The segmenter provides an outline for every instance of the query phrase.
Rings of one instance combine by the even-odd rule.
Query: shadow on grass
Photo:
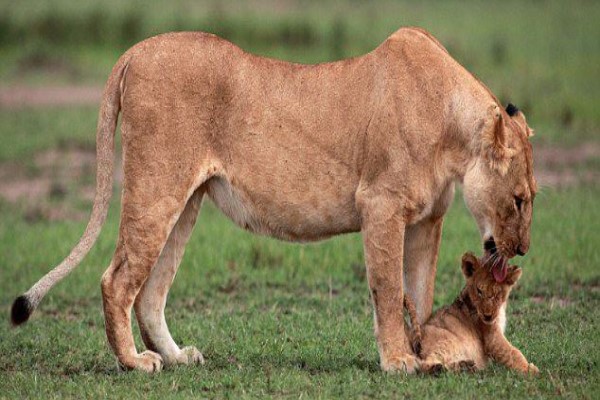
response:
[[[217,355],[207,358],[206,368],[213,371],[227,369],[233,367],[237,368],[250,366],[261,369],[267,372],[273,370],[289,369],[307,372],[312,375],[327,373],[335,373],[349,369],[355,369],[373,373],[380,371],[379,362],[374,359],[367,359],[361,356],[357,357],[332,356],[315,358],[316,354],[314,353],[303,355],[296,354],[284,355],[278,355],[259,353],[252,353],[239,360],[231,356],[226,358],[221,355]]]

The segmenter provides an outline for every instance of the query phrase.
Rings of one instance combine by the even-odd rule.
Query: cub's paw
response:
[[[475,362],[472,360],[462,360],[457,363],[457,371],[460,372],[474,372],[477,370]]]
[[[181,349],[180,357],[179,355],[178,359],[178,363],[188,365],[198,364],[201,365],[205,362],[204,358],[202,354],[196,347],[192,346],[188,346]]]
[[[160,372],[163,368],[164,362],[162,358],[159,354],[152,351],[147,350],[135,356],[131,359],[124,363],[119,362],[118,365],[121,370],[132,370],[132,369],[144,371],[150,373]]]
[[[407,354],[406,355],[391,357],[388,360],[382,361],[381,366],[382,370],[386,372],[395,373],[399,372],[407,374],[413,374],[419,369],[419,365],[417,359],[413,355]]]
[[[441,363],[437,363],[421,362],[420,365],[420,370],[423,374],[438,375],[445,371],[445,367]]]

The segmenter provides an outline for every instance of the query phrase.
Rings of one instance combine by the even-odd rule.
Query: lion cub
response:
[[[462,257],[462,271],[466,278],[466,285],[454,303],[439,310],[419,329],[413,330],[413,346],[421,361],[421,371],[426,372],[436,372],[444,369],[453,370],[479,370],[485,367],[489,359],[493,359],[511,369],[524,373],[539,373],[538,368],[527,360],[520,351],[511,344],[504,336],[506,321],[506,309],[507,299],[513,286],[521,276],[521,269],[516,266],[501,267],[505,276],[502,282],[497,282],[490,268],[482,265],[482,261],[469,252]]]

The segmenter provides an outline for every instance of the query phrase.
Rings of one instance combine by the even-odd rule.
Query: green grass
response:
[[[52,148],[82,147],[91,149],[95,149],[95,142],[96,124],[98,112],[97,107],[88,108],[54,109],[40,110],[0,110],[0,136],[4,143],[0,148],[0,162],[7,161],[17,161],[29,163],[35,153],[45,149]]]
[[[236,227],[206,202],[170,295],[166,316],[176,342],[199,347],[207,361],[204,367],[178,367],[151,377],[139,372],[119,373],[105,339],[99,282],[114,250],[119,211],[117,190],[106,224],[97,244],[77,270],[50,293],[26,327],[11,329],[7,319],[12,300],[70,252],[88,221],[74,220],[46,221],[43,214],[32,216],[27,201],[14,205],[0,199],[0,313],[7,318],[0,319],[0,398],[178,397],[227,398],[456,398],[595,398],[600,388],[600,358],[598,324],[600,313],[600,231],[599,187],[579,185],[561,191],[543,187],[536,201],[530,254],[515,261],[524,268],[523,278],[511,296],[507,337],[543,371],[540,378],[522,378],[497,365],[477,374],[444,374],[439,377],[388,375],[380,372],[372,325],[372,311],[367,290],[360,235],[348,235],[313,245],[294,245],[251,235]],[[526,111],[530,124],[537,130],[533,147],[544,144],[574,145],[598,141],[600,137],[600,24],[600,4],[591,1],[483,2],[360,2],[272,1],[228,2],[179,0],[172,2],[73,2],[68,0],[15,2],[0,1],[0,80],[5,84],[41,84],[102,83],[121,52],[136,41],[159,32],[174,30],[208,30],[229,38],[251,52],[301,62],[319,62],[360,54],[373,48],[400,25],[419,25],[433,32],[460,62],[483,79],[503,100],[512,100]],[[27,176],[37,175],[35,155],[48,149],[93,148],[97,108],[0,110],[0,166],[22,164]],[[463,252],[481,247],[475,224],[458,196],[446,219],[436,282],[435,308],[452,301],[464,283],[458,263]],[[78,211],[92,206],[70,192],[62,198],[41,199],[53,205],[61,202]],[[580,172],[596,171],[598,159],[589,159]],[[64,186],[74,193],[83,182]],[[135,327],[138,349],[143,344]]]
[[[600,304],[597,242],[600,237],[592,222],[600,222],[600,211],[595,206],[600,190],[583,188],[562,192],[544,191],[537,201],[531,253],[517,262],[524,267],[524,276],[511,298],[507,337],[544,371],[539,379],[522,378],[498,366],[474,375],[443,375],[439,378],[390,376],[380,373],[373,335],[371,308],[364,276],[360,236],[350,235],[313,245],[293,245],[254,236],[235,227],[210,204],[204,207],[170,296],[167,313],[173,335],[179,343],[198,345],[208,361],[204,367],[174,368],[154,377],[138,373],[118,373],[104,336],[99,287],[99,279],[110,258],[116,236],[118,207],[115,203],[97,245],[79,268],[49,294],[28,325],[19,329],[10,328],[6,319],[0,325],[0,393],[8,397],[73,397],[106,396],[129,397],[128,391],[160,398],[165,396],[244,397],[392,397],[403,395],[431,397],[464,396],[551,397],[558,394],[573,398],[592,398],[599,381],[598,321]],[[5,204],[1,206],[0,252],[3,256],[0,309],[7,316],[11,300],[65,255],[83,230],[84,222],[24,222],[19,210]],[[435,307],[451,302],[463,285],[458,261],[465,250],[478,248],[479,240],[473,222],[458,198],[447,217],[436,285]]]
[[[372,317],[365,277],[360,235],[349,235],[313,245],[295,245],[254,236],[235,227],[208,202],[204,207],[170,296],[166,315],[177,343],[199,346],[208,361],[204,367],[174,368],[154,377],[138,373],[119,373],[104,336],[99,280],[113,252],[118,224],[118,196],[116,192],[107,222],[97,244],[79,268],[49,294],[29,324],[19,329],[10,328],[7,318],[0,321],[0,397],[130,397],[129,393],[154,397],[302,397],[446,397],[548,397],[593,398],[599,382],[598,320],[600,305],[600,255],[598,251],[600,211],[596,205],[600,189],[584,186],[559,191],[543,187],[537,198],[531,252],[517,261],[526,271],[511,299],[507,337],[543,370],[540,379],[523,378],[497,366],[476,375],[443,375],[439,378],[390,376],[380,372],[372,329]],[[69,253],[82,232],[86,221],[46,221],[43,216],[31,219],[27,206],[0,202],[0,312],[8,317],[11,301]],[[7,146],[0,148],[0,160],[24,163],[33,177],[36,173],[33,155],[48,148],[91,147],[96,113],[93,109],[2,111],[0,129]],[[458,263],[463,252],[480,248],[476,226],[458,196],[446,219],[436,285],[435,308],[452,301],[464,283]],[[72,208],[90,210],[91,205],[73,200]],[[69,202],[78,197],[69,194],[60,201]],[[137,346],[142,346],[136,329]]]

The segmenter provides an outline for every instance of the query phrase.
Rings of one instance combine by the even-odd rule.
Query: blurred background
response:
[[[215,33],[254,53],[302,63],[316,63],[354,56],[370,51],[401,26],[413,25],[422,27],[433,33],[459,62],[483,80],[504,103],[511,101],[522,109],[537,132],[535,144],[570,147],[566,160],[554,160],[552,151],[545,148],[539,151],[540,174],[544,182],[560,186],[567,180],[590,180],[594,172],[568,173],[554,163],[587,161],[593,154],[597,160],[600,131],[600,3],[593,1],[455,1],[365,1],[351,0],[329,1],[296,0],[204,1],[108,1],[30,0],[17,2],[2,0],[0,6],[0,134],[4,144],[0,150],[0,162],[32,156],[34,150],[65,142],[86,146],[93,143],[94,113],[75,110],[83,106],[97,105],[103,83],[119,55],[133,44],[150,36],[169,31],[198,30]],[[59,118],[40,109],[69,106]],[[36,123],[49,126],[45,132],[33,132]],[[21,114],[19,110],[35,108],[37,112]]]
[[[536,134],[532,139],[540,193],[536,199],[531,252],[515,261],[526,271],[512,297],[508,336],[543,370],[543,379],[516,382],[513,376],[495,368],[483,375],[400,381],[379,374],[360,235],[348,235],[307,247],[258,237],[238,229],[207,201],[170,295],[167,316],[177,342],[199,345],[208,361],[206,369],[178,369],[165,379],[145,380],[145,375],[115,374],[114,361],[105,344],[98,283],[114,249],[119,220],[119,195],[114,196],[106,225],[94,249],[75,272],[53,290],[25,328],[16,331],[0,320],[0,392],[9,397],[55,397],[58,390],[77,398],[121,396],[133,387],[166,395],[202,390],[202,397],[284,396],[305,397],[433,397],[554,397],[593,398],[600,389],[597,321],[600,316],[600,207],[600,2],[591,0],[415,1],[302,0],[196,1],[0,0],[0,315],[7,315],[12,300],[67,255],[87,224],[95,189],[95,130],[101,89],[115,62],[126,49],[146,37],[169,31],[198,30],[215,33],[256,54],[302,63],[317,63],[355,56],[370,51],[400,27],[410,25],[427,29],[470,71],[479,77],[505,104],[510,101],[523,110]],[[446,220],[436,280],[435,307],[452,301],[464,283],[458,264],[463,251],[480,249],[478,230],[458,194]],[[120,190],[121,172],[117,172],[115,194]]]

